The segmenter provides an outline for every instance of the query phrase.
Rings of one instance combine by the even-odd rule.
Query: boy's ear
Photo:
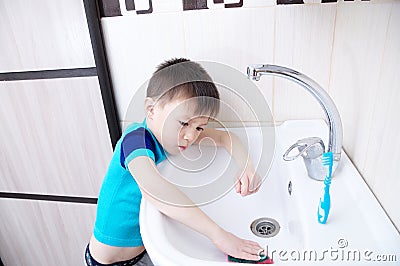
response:
[[[154,106],[155,102],[152,98],[148,97],[146,97],[144,101],[144,110],[147,117],[148,115],[150,119],[151,117],[151,116],[154,112]]]

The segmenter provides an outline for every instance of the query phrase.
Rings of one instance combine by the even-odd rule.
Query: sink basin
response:
[[[326,142],[328,129],[323,120],[301,120],[297,121],[288,121],[275,128],[275,157],[267,175],[258,193],[243,198],[232,189],[220,197],[200,205],[201,209],[223,228],[242,238],[255,241],[265,248],[269,256],[273,259],[275,264],[296,265],[302,264],[307,265],[311,263],[329,265],[345,264],[374,265],[379,261],[379,265],[394,265],[400,261],[400,236],[380,205],[345,153],[343,151],[341,163],[336,172],[331,184],[331,209],[327,224],[319,224],[317,220],[317,209],[320,196],[323,190],[323,182],[314,180],[307,177],[305,166],[301,160],[286,162],[281,158],[287,148],[299,139],[312,136],[318,136]],[[226,260],[226,255],[221,252],[205,237],[200,234],[160,213],[153,205],[143,199],[140,212],[141,233],[147,250],[155,265],[233,265]],[[249,138],[250,155],[254,158],[261,139],[258,128],[245,128]],[[213,163],[206,168],[207,174],[218,172],[222,161],[229,160],[228,154],[222,149],[218,149]],[[167,176],[177,176],[182,175],[171,162],[166,160],[159,168],[161,173]],[[273,237],[261,237],[253,233],[251,226],[256,219],[261,219],[258,230],[267,235],[272,232]],[[269,224],[271,218],[279,224]],[[195,175],[203,175],[203,171],[197,171]]]

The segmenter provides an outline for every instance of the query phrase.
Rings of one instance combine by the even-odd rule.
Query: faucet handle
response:
[[[315,137],[311,137],[299,140],[288,149],[283,156],[284,161],[289,161],[293,160],[297,158],[301,155],[302,156],[307,170],[308,176],[316,180],[324,180],[326,173],[326,168],[322,164],[322,155],[325,150],[325,146],[321,138]],[[298,148],[298,154],[293,156],[289,156],[289,154],[294,148]]]
[[[300,155],[305,159],[315,159],[319,157],[323,154],[325,150],[325,146],[322,140],[318,137],[308,137],[310,138],[306,138],[299,140],[295,143],[287,150],[283,156],[284,161],[291,161],[297,159]],[[298,148],[298,154],[290,156],[289,155],[289,154],[294,148]]]

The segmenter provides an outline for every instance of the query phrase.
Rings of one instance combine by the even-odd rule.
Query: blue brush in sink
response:
[[[333,160],[333,156],[332,152],[327,152],[322,155],[322,162],[323,166],[327,167],[327,174],[324,180],[324,186],[325,184],[323,196],[320,199],[319,205],[318,208],[318,222],[322,224],[326,224],[328,217],[330,209],[330,195],[329,191],[330,187],[332,174]]]

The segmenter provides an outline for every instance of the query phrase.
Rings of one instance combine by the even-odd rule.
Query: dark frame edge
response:
[[[97,198],[90,197],[74,196],[62,196],[58,195],[40,194],[25,193],[7,192],[0,192],[0,200],[3,199],[15,199],[24,200],[45,201],[55,202],[70,203],[80,203],[93,204],[97,204]]]
[[[100,22],[99,9],[97,0],[83,0],[85,12],[91,40],[92,48],[94,56],[100,88],[109,131],[112,147],[114,148],[121,135],[121,130],[120,128],[112,86],[108,65],[105,52]]]

